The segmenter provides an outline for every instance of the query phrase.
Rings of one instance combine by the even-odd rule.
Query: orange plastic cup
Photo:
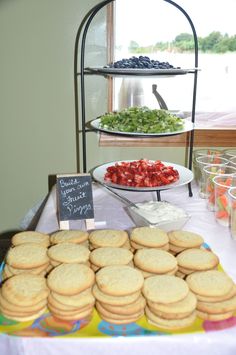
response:
[[[229,165],[223,166],[216,166],[208,165],[203,168],[203,175],[204,183],[206,191],[205,190],[207,201],[207,208],[211,211],[215,211],[215,185],[213,181],[213,178],[218,175],[229,176],[236,175],[236,167],[228,166]]]
[[[226,176],[222,174],[215,177],[213,179],[215,190],[215,215],[216,221],[220,224],[224,226],[229,227],[230,224],[231,208],[228,191],[232,187],[236,187],[236,175]]]

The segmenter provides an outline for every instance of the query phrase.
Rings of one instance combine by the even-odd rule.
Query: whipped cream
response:
[[[167,202],[157,201],[150,201],[148,202],[140,203],[136,203],[136,205],[140,208],[131,207],[132,210],[146,219],[152,224],[155,224],[163,222],[179,220],[177,219],[181,218],[186,217],[186,212],[182,209]]]

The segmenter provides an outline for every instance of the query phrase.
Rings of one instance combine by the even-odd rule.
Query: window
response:
[[[235,98],[236,86],[236,41],[234,17],[236,6],[235,0],[225,0],[224,2],[209,0],[198,2],[194,0],[177,0],[176,2],[189,14],[195,26],[199,41],[199,67],[196,110],[197,114],[197,124],[208,121],[209,128],[213,125],[219,126],[228,125],[236,127],[236,102]],[[189,24],[184,15],[173,6],[163,0],[148,0],[144,1],[126,0],[115,0],[114,5],[114,37],[113,60],[115,61],[133,56],[146,55],[153,59],[161,61],[167,61],[174,66],[184,68],[194,68],[194,55],[191,50],[192,32]],[[152,84],[157,85],[157,89],[170,110],[180,110],[186,112],[191,112],[193,80],[192,74],[167,78],[154,77],[142,78],[136,77],[114,78],[110,109],[117,110],[133,105],[145,105],[151,108],[159,107],[156,99],[152,92]]]

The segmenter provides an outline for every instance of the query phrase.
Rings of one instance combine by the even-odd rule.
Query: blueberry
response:
[[[147,56],[140,55],[139,57],[133,56],[129,58],[123,58],[120,60],[113,63],[109,64],[106,66],[104,66],[104,68],[108,67],[113,68],[144,68],[153,69],[151,68],[158,69],[165,69],[176,68],[168,62],[167,61],[163,62],[156,60],[151,59]],[[177,68],[180,69],[180,67]]]

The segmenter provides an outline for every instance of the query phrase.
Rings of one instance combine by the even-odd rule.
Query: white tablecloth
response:
[[[145,353],[159,355],[204,355],[236,355],[236,326],[226,330],[192,334],[178,335],[127,337],[86,339],[74,338],[20,338],[0,335],[0,354],[18,355],[26,354],[43,355],[48,354],[59,355],[116,355],[125,354],[141,355]],[[222,265],[226,272],[236,281],[236,241],[231,239],[229,228],[218,225],[215,220],[213,212],[207,210],[205,200],[199,198],[197,187],[193,186],[194,197],[189,197],[187,187],[186,186],[161,192],[162,199],[184,208],[192,216],[183,229],[201,234],[212,249],[219,257]],[[106,190],[94,185],[93,190],[95,214],[95,228],[113,228],[128,229],[134,226],[132,221],[125,211],[123,203]],[[56,196],[55,189],[53,189],[38,223],[36,230],[49,233],[59,229],[56,214]],[[129,192],[120,190],[118,194],[123,194],[133,202],[137,202],[156,199],[156,192],[144,193]],[[84,228],[84,222],[71,222],[71,228]]]

